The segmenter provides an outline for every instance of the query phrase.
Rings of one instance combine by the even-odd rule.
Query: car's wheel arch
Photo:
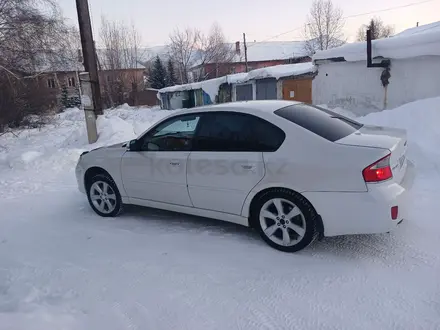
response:
[[[265,187],[258,190],[254,190],[253,193],[249,195],[245,202],[243,209],[242,215],[248,219],[249,223],[248,222],[249,227],[255,228],[257,226],[254,222],[256,218],[253,214],[255,211],[255,206],[261,197],[267,193],[274,191],[280,190],[287,191],[292,193],[301,195],[310,205],[316,212],[317,218],[316,228],[319,233],[319,237],[322,237],[324,234],[324,225],[321,217],[318,212],[310,201],[303,195],[298,191],[284,185],[275,185],[273,186]]]
[[[97,166],[92,166],[85,171],[84,178],[84,187],[86,188],[86,192],[88,190],[92,182],[91,181],[92,178],[98,175],[104,175],[111,179],[114,183],[114,179],[113,178],[108,171],[101,167]]]

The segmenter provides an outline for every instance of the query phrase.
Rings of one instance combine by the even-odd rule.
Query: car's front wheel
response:
[[[286,252],[295,252],[303,249],[313,242],[318,235],[316,223],[318,215],[310,203],[300,194],[284,189],[274,189],[262,195],[257,202],[252,213],[252,220],[265,242],[276,249]]]
[[[105,217],[113,217],[118,215],[122,208],[122,202],[120,194],[118,189],[116,185],[112,179],[108,176],[104,174],[98,174],[90,179],[90,182],[87,183],[87,194],[89,202],[93,210],[99,215]]]

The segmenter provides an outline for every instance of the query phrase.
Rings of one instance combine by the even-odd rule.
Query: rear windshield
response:
[[[345,137],[353,133],[362,127],[363,125],[348,118],[326,109],[315,106],[304,104],[298,104],[279,109],[274,112],[275,114],[292,122],[326,139],[333,142]]]

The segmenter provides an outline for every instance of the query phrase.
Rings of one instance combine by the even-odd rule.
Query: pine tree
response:
[[[370,30],[371,32],[371,39],[374,40],[383,38],[387,38],[393,35],[394,31],[394,28],[390,25],[385,25],[383,21],[379,18],[376,17],[371,19],[368,24],[364,25],[359,28],[357,37],[358,41],[366,41],[366,30]]]
[[[150,83],[152,88],[159,89],[166,87],[166,79],[167,73],[165,68],[162,63],[162,62],[159,57],[158,55],[154,63],[153,68],[151,72],[150,79]]]
[[[64,109],[69,108],[69,103],[67,87],[65,85],[62,87],[61,96],[61,100],[62,108]]]
[[[172,86],[176,85],[176,81],[174,67],[173,63],[171,59],[169,59],[167,65],[167,82],[166,80],[167,86]]]

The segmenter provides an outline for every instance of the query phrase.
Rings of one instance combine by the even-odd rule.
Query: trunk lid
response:
[[[369,125],[365,125],[354,133],[347,136],[335,142],[339,144],[355,146],[388,149],[391,153],[390,163],[394,180],[399,183],[402,181],[406,171],[407,162],[406,158],[407,142],[407,132],[403,129]],[[369,164],[365,164],[366,167]]]

